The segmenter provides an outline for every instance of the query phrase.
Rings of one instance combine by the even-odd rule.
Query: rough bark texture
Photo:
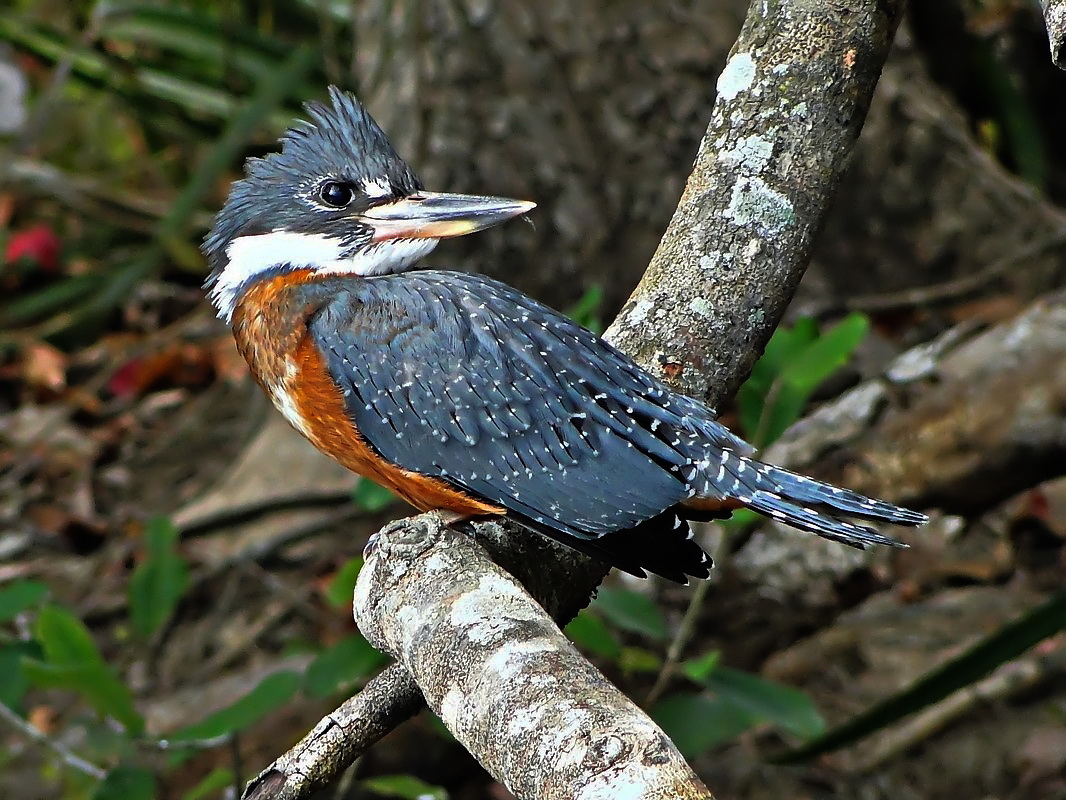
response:
[[[393,656],[413,677],[431,707],[471,753],[520,800],[606,800],[616,798],[706,798],[711,796],[664,733],[577,651],[542,608],[468,538],[442,524],[438,515],[428,514],[378,534],[367,549],[367,560],[356,587],[355,616],[361,630],[372,644]]]
[[[707,398],[713,405],[732,395],[749,372],[781,318],[810,259],[813,238],[822,225],[852,147],[860,131],[902,10],[901,4],[772,2],[754,4],[720,77],[712,119],[678,209],[642,281],[607,334],[615,343],[685,392]]]
[[[394,664],[372,679],[360,692],[324,718],[296,745],[260,773],[245,789],[244,800],[292,800],[307,797],[333,780],[371,746],[426,705],[422,692],[403,666]],[[522,583],[538,604],[562,628],[585,606],[610,568],[546,537],[531,534],[525,529],[513,524],[492,522],[470,526],[470,537]],[[402,520],[382,530],[405,530],[412,520]],[[566,580],[558,580],[561,573],[567,576]]]
[[[349,765],[363,752],[383,736],[424,707],[423,698],[409,672],[398,665],[391,665],[370,681],[365,688],[318,723],[311,732],[248,785],[243,795],[249,800],[291,800],[308,795],[327,784],[337,776],[337,763]]]
[[[1066,0],[1041,0],[1044,13],[1044,17],[1049,36],[1049,42],[1052,62],[1062,69],[1066,69]]]
[[[514,226],[451,243],[434,256],[438,264],[486,272],[564,309],[593,284],[605,288],[607,308],[617,309],[642,274],[681,193],[713,96],[713,84],[744,17],[745,0],[710,3],[694,0],[649,5],[641,0],[613,0],[607,5],[556,0],[533,3],[484,0],[406,0],[402,2],[354,4],[358,90],[399,150],[415,166],[430,188],[525,197],[539,202],[533,226]]]

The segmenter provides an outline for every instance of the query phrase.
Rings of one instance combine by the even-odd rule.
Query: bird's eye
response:
[[[322,184],[318,193],[322,202],[329,206],[336,208],[344,208],[350,204],[353,200],[355,195],[352,186],[347,183],[336,181],[329,181]]]

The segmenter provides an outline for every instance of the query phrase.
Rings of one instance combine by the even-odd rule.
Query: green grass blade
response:
[[[1046,602],[985,638],[965,653],[934,670],[905,690],[881,702],[838,727],[796,749],[787,751],[772,758],[775,763],[791,763],[812,758],[827,752],[854,744],[870,734],[939,701],[953,693],[974,683],[1044,640],[1066,628],[1066,590],[1061,590]]]

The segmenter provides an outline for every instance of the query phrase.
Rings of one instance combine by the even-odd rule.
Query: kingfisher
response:
[[[531,212],[533,201],[428,191],[355,96],[330,87],[330,104],[309,103],[306,116],[280,139],[280,152],[247,160],[244,178],[236,181],[202,248],[212,271],[204,287],[257,380],[286,419],[316,447],[345,467],[390,489],[421,511],[441,511],[452,522],[505,516],[637,576],[653,572],[675,581],[709,577],[710,559],[694,541],[688,522],[722,517],[741,507],[852,547],[899,544],[863,521],[915,526],[927,521],[924,515],[758,461],[751,446],[718,422],[714,410],[697,400],[676,392],[607,342],[562,314],[494,279],[461,271],[412,269],[443,239],[469,234]]]

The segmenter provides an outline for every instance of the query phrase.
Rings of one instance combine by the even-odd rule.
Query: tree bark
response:
[[[862,125],[902,12],[902,3],[842,2],[824,3],[791,1],[754,3],[717,84],[718,93],[710,123],[677,211],[641,282],[606,335],[615,344],[682,391],[708,400],[712,406],[731,396],[747,376],[781,318],[810,259],[814,237],[821,228]]]
[[[355,594],[355,616],[369,642],[391,655],[411,674],[431,708],[486,769],[521,800],[588,800],[614,798],[710,798],[705,788],[664,733],[576,650],[541,606],[469,538],[445,526],[437,514],[427,514],[378,535],[371,542]]]
[[[1049,43],[1052,62],[1061,69],[1066,69],[1066,0],[1040,0],[1043,8],[1045,22],[1049,36]]]

